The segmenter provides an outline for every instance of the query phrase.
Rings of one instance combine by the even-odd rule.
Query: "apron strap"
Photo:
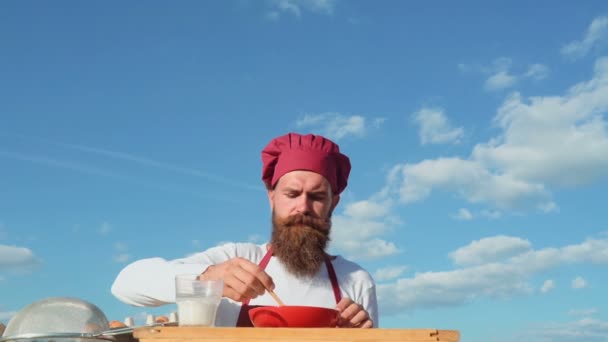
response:
[[[329,257],[329,256],[326,255],[325,260],[326,265],[334,294],[337,305],[339,303],[342,297],[341,296],[341,292],[339,286],[338,279],[331,261]]]

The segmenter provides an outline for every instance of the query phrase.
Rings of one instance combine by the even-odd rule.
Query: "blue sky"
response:
[[[608,341],[608,230],[604,200],[608,187],[608,7],[604,1],[438,2],[305,0],[161,2],[7,1],[0,3],[0,319],[4,324],[23,306],[49,296],[75,296],[97,304],[111,320],[133,315],[141,324],[147,313],[162,314],[175,310],[172,306],[149,309],[133,308],[119,302],[109,292],[114,277],[128,262],[148,257],[178,258],[227,241],[265,242],[270,231],[269,208],[261,180],[260,151],[271,138],[291,131],[324,134],[338,142],[353,164],[349,185],[334,216],[332,252],[356,259],[377,279],[382,327],[459,329],[464,341]]]

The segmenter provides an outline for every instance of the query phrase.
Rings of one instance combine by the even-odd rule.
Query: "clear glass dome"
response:
[[[47,334],[60,333],[73,334],[77,333],[82,334],[99,334],[109,329],[109,323],[104,313],[96,306],[90,303],[80,299],[67,297],[51,297],[30,304],[19,311],[9,322],[2,336],[6,339],[6,337],[17,338],[20,336],[35,334]]]

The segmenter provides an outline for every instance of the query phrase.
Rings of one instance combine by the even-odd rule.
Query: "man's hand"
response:
[[[224,281],[223,296],[241,302],[245,300],[254,298],[265,293],[266,288],[274,289],[274,284],[270,276],[255,264],[248,260],[241,258],[235,258],[222,263],[208,267],[206,271],[197,277],[202,280],[213,279],[218,280],[220,279]]]
[[[362,306],[352,301],[350,298],[345,297],[340,300],[337,306],[337,309],[340,313],[340,317],[338,323],[338,327],[349,328],[373,328],[373,322],[370,318],[368,312],[364,310]]]

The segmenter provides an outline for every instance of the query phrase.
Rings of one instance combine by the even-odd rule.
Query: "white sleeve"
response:
[[[376,287],[374,284],[373,286],[364,291],[361,304],[368,313],[373,322],[373,327],[378,329],[379,325],[378,304],[377,302]]]
[[[167,261],[161,258],[154,258],[138,260],[126,266],[117,276],[112,286],[111,291],[114,296],[125,303],[137,306],[158,306],[175,302],[175,275],[183,273],[201,274],[210,266],[235,258],[237,253],[235,244],[225,244],[184,258]]]

